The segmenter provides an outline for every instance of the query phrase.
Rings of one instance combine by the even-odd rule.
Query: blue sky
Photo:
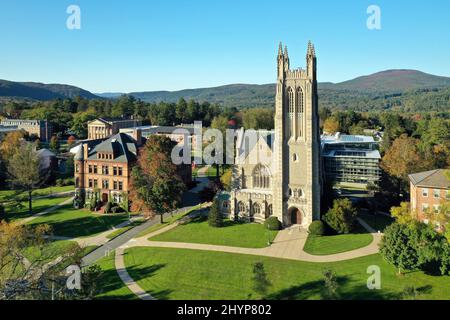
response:
[[[450,0],[409,0],[383,1],[349,0],[345,1],[205,0],[109,0],[1,0],[0,5],[0,79],[72,84],[94,92],[172,90],[214,86],[233,83],[270,83],[275,81],[275,59],[279,40],[288,45],[292,67],[304,67],[307,42],[310,38],[317,48],[319,81],[337,82],[387,69],[400,68],[416,69],[433,74],[450,76]],[[81,30],[66,29],[67,7],[73,3],[81,7]],[[370,30],[366,28],[367,6],[375,4],[381,8],[381,30]]]

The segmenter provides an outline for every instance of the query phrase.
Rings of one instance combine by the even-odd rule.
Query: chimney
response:
[[[88,157],[88,144],[82,144],[83,152],[83,158],[85,161]]]
[[[133,138],[137,141],[137,145],[140,146],[141,146],[142,142],[142,130],[140,129],[134,129],[132,135]]]

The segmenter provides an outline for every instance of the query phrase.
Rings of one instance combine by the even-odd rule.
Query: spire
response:
[[[280,42],[279,45],[278,55],[280,56],[283,55],[282,42]]]
[[[288,57],[288,50],[286,45],[284,49],[284,53],[286,57],[287,59]]]
[[[308,43],[307,57],[308,56],[315,56],[315,50],[314,46],[310,40]]]

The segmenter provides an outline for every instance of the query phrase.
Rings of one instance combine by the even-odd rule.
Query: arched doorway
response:
[[[302,216],[300,210],[297,208],[294,207],[290,209],[289,212],[290,221],[292,225],[299,224],[303,223],[302,222]]]

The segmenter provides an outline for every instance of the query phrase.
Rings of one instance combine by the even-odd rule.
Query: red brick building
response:
[[[450,181],[445,174],[445,172],[450,170],[442,169],[435,169],[437,170],[425,171],[409,175],[410,185],[410,191],[411,211],[416,213],[420,221],[428,222],[425,212],[431,213],[439,211],[441,203],[446,200],[450,200]]]

